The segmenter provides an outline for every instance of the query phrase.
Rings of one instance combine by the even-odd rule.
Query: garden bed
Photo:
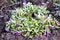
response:
[[[50,18],[51,18],[51,15],[50,16],[46,16],[46,14],[45,13],[49,13],[47,10],[45,10],[46,5],[45,7],[42,6],[38,6],[36,7],[36,5],[33,6],[33,5],[30,4],[27,6],[24,3],[25,6],[23,6],[23,8],[21,6],[23,5],[19,3],[15,4],[15,5],[13,4],[13,5],[5,6],[5,7],[2,7],[2,10],[1,11],[2,11],[2,13],[6,13],[1,16],[0,16],[0,27],[1,27],[0,32],[1,35],[0,35],[0,40],[59,40],[60,39],[60,27],[59,27],[60,25],[58,25],[57,30],[55,29],[55,27],[52,27],[52,29],[50,30],[49,26],[56,26],[57,24],[55,24],[56,19],[55,21],[53,19],[51,21]],[[11,25],[8,23],[8,25],[7,24],[8,28],[6,30],[4,30],[6,26],[6,22],[9,21],[10,17],[12,17],[13,21],[16,21],[16,23],[13,23]],[[19,20],[24,22],[21,22],[21,24],[23,24],[23,26],[19,25],[19,24],[16,25],[15,24],[18,23]],[[26,17],[27,21],[26,20],[20,20],[23,19],[23,17]],[[57,19],[60,22],[60,18],[58,16]],[[29,22],[33,23],[31,25],[34,25],[31,27]],[[32,13],[30,15],[29,14],[24,14],[24,13]],[[22,18],[21,19],[19,19],[20,18],[19,15],[22,16]],[[43,23],[43,21],[46,23],[42,25],[41,23]],[[22,32],[22,30],[26,30],[26,32]],[[18,8],[21,7],[21,9],[18,9],[16,10],[16,8]],[[42,20],[39,18],[42,17],[43,19]],[[27,34],[27,36],[23,36],[26,35],[24,33],[26,33]],[[32,36],[32,38],[29,38],[29,36]],[[40,13],[43,13],[41,15],[39,15]],[[20,31],[22,32],[22,34],[20,34]],[[37,28],[40,30],[40,31],[37,30]],[[13,10],[13,12],[12,13],[10,13]],[[35,14],[35,13],[39,13],[39,14]],[[44,31],[46,34],[44,35]],[[21,15],[19,13],[21,12]],[[11,16],[11,14],[13,15],[13,16]],[[32,15],[35,15],[32,17]],[[40,17],[37,17],[37,16],[40,16]],[[4,24],[1,23],[4,22]],[[38,25],[41,25],[41,26],[38,26]],[[3,29],[3,32],[2,32],[2,29]],[[44,8],[44,10],[42,10]],[[41,12],[41,10],[43,11]],[[50,25],[49,23],[51,23]],[[48,25],[48,27],[46,27]],[[40,33],[40,31],[42,32]],[[41,9],[41,10],[38,9]],[[41,20],[41,21],[38,20]],[[50,19],[50,22],[49,22]],[[27,24],[27,25],[24,24]],[[42,7],[40,8],[40,7]],[[43,8],[41,9],[41,8]],[[6,11],[6,10],[8,10]],[[36,10],[38,10],[36,11]],[[16,11],[14,12],[14,11]],[[14,13],[16,13],[14,14]],[[14,17],[14,16],[16,16]],[[16,18],[14,19],[14,18]],[[2,21],[2,20],[4,20]],[[42,20],[44,20],[42,21]],[[40,23],[40,22],[42,22]],[[29,25],[27,26],[27,25]],[[37,25],[35,26],[35,25]],[[12,30],[12,29],[14,29]],[[45,29],[47,29],[45,30]],[[15,31],[15,30],[17,30]],[[31,31],[31,30],[33,30]],[[49,34],[47,35],[47,34]],[[21,6],[20,5],[21,5]],[[26,7],[25,7],[26,6]],[[24,7],[25,7],[25,8]],[[35,7],[35,8],[34,7]],[[39,7],[39,8],[38,7]],[[36,8],[36,9],[35,9]],[[34,9],[35,9],[35,10]],[[9,14],[8,14],[9,13]],[[12,13],[13,13],[13,14]],[[18,14],[17,13],[18,13]],[[16,15],[15,14],[16,14]],[[22,14],[23,14],[23,15]],[[5,15],[5,16],[4,15]],[[27,16],[26,15],[27,15]],[[18,17],[19,17],[19,18]],[[15,20],[16,19],[16,20]],[[44,19],[45,19],[45,20]],[[47,19],[47,20],[46,20]],[[46,21],[45,20],[46,20]],[[39,23],[38,22],[39,22]],[[56,22],[57,23],[57,22]],[[37,23],[37,24],[36,23]],[[2,24],[2,25],[1,25]],[[20,28],[19,28],[20,27]],[[33,28],[32,27],[33,27]],[[8,29],[9,28],[9,29]],[[36,30],[37,30],[37,31]],[[42,31],[41,31],[42,30]],[[2,32],[2,33],[1,32]],[[51,32],[51,33],[50,33]],[[28,33],[28,34],[27,34]],[[39,35],[38,35],[39,34]]]

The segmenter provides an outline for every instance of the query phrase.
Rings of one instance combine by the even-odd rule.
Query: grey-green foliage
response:
[[[49,14],[49,11],[45,9],[47,8],[43,6],[38,6],[38,7],[35,5],[31,5],[33,4],[29,3],[27,4],[22,8],[23,7],[19,8],[15,9],[17,10],[12,10],[12,14],[11,19],[12,20],[14,21],[12,23],[9,23],[8,21],[7,26],[11,28],[10,29],[19,31],[22,35],[27,36],[30,38],[31,38],[36,35],[40,35],[44,32],[50,32],[49,24],[50,25],[56,27],[55,21],[52,19],[51,15],[47,17],[46,16],[48,12]],[[32,13],[34,13],[35,17],[35,18],[32,17]],[[20,32],[24,30],[25,30],[24,32]]]

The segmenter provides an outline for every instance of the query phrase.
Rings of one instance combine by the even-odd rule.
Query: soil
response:
[[[52,34],[48,37],[44,36],[42,36],[42,39],[40,36],[36,36],[31,39],[30,39],[27,37],[21,36],[23,35],[18,35],[10,33],[5,32],[0,35],[0,40],[60,40],[60,29],[58,30],[53,30]]]

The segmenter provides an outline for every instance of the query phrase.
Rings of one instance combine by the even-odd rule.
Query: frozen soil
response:
[[[21,36],[23,35],[18,35],[10,33],[5,32],[0,35],[0,40],[60,40],[60,29],[56,30],[52,30],[52,34],[48,37],[44,36],[42,36],[42,39],[40,36],[36,36],[31,39],[30,39],[27,37]]]

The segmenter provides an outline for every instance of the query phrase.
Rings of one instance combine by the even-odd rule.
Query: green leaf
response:
[[[32,31],[28,26],[27,29],[29,32]]]

